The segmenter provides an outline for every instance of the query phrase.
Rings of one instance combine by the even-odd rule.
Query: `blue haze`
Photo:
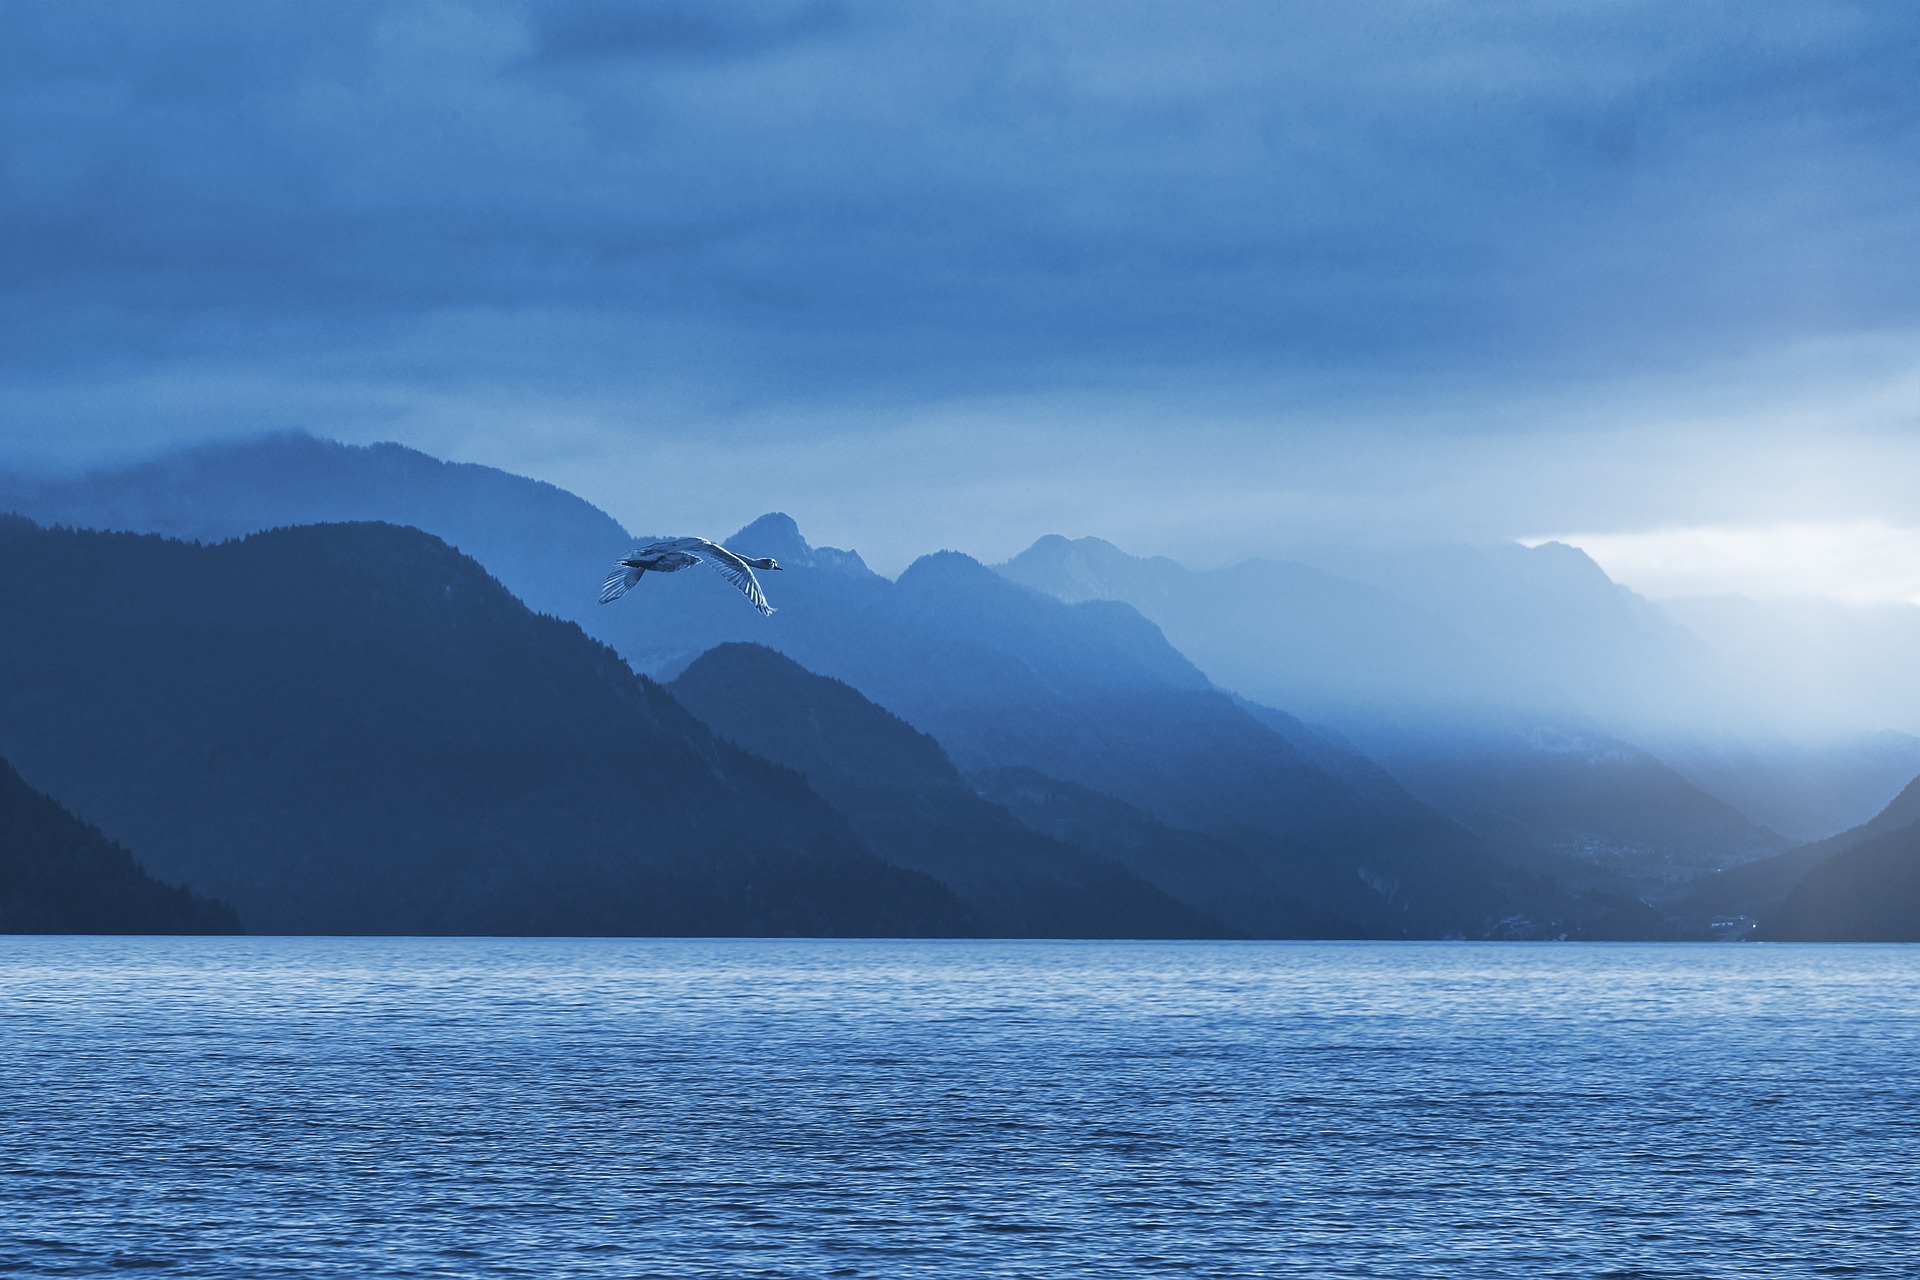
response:
[[[1184,1276],[1909,1277],[1920,1245],[1920,1022],[1911,1005],[1920,952],[1896,947],[929,943],[2,938],[0,949],[0,1267],[15,1275],[103,1275],[141,1267],[197,1276]]]

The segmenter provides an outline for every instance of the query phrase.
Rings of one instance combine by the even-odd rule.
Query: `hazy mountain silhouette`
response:
[[[1286,712],[1236,696],[1233,701],[1256,721],[1290,743],[1304,758],[1377,807],[1379,812],[1407,817],[1431,815],[1432,807],[1419,800],[1370,757],[1341,735],[1325,726],[1311,726]]]
[[[1069,605],[1010,582],[969,558],[949,551],[921,558],[894,583],[873,574],[848,553],[811,549],[790,519],[774,514],[727,539],[743,554],[773,555],[790,568],[776,579],[779,614],[763,621],[720,592],[657,590],[616,639],[641,666],[670,671],[687,650],[753,637],[821,673],[843,681],[937,740],[970,778],[1016,768],[1127,800],[1163,826],[1210,834],[1234,846],[1281,893],[1369,934],[1391,936],[1535,929],[1557,933],[1590,908],[1487,857],[1474,838],[1331,740],[1314,736],[1310,753],[1220,692],[1129,605],[1103,601]]]
[[[533,614],[471,560],[422,532],[378,523],[288,528],[210,547],[124,534],[44,530],[11,518],[0,526],[0,749],[51,792],[139,851],[153,874],[229,900],[259,932],[911,934],[955,932],[965,914],[952,896],[926,877],[882,864],[800,777],[722,743],[664,692],[569,623]]]
[[[1213,678],[1227,688],[1343,730],[1373,758],[1395,765],[1457,735],[1482,755],[1524,760],[1534,736],[1624,740],[1757,825],[1793,841],[1820,838],[1865,821],[1920,767],[1920,738],[1883,731],[1890,719],[1908,718],[1920,683],[1906,658],[1920,633],[1920,608],[1718,599],[1649,602],[1613,583],[1587,555],[1561,544],[1304,549],[1305,562],[1255,559],[1218,571],[1194,572],[1167,558],[1131,556],[1101,539],[1048,536],[998,569],[1064,600],[1121,599],[1134,603]],[[1735,858],[1754,845],[1750,836],[1729,827],[1712,852]],[[1631,789],[1653,773],[1638,765],[1618,780],[1621,813],[1635,807]],[[1610,839],[1604,827],[1586,833],[1598,846],[1640,842]],[[1521,770],[1537,781],[1549,759]],[[1444,797],[1424,797],[1453,813]]]
[[[618,522],[583,499],[550,484],[481,465],[450,463],[397,444],[354,446],[287,432],[251,440],[207,445],[146,462],[56,480],[0,476],[0,511],[13,511],[43,524],[161,534],[180,539],[215,542],[290,525],[375,521],[421,528],[472,557],[534,610],[593,623],[594,570],[626,550],[629,538]]]
[[[1904,833],[1920,826],[1920,780],[1914,781],[1872,819],[1845,832],[1703,878],[1686,898],[1674,906],[1675,915],[1703,922],[1718,921],[1723,932],[1738,936],[1759,921],[1768,929],[1775,929],[1782,905],[1805,882],[1822,883],[1816,873],[1859,846],[1875,842],[1897,849]],[[1813,927],[1815,920],[1825,920],[1837,929],[1842,914],[1835,899],[1819,898],[1826,906],[1806,908],[1806,914],[1787,917]],[[1808,892],[1817,896],[1825,892],[1816,887]]]
[[[998,568],[1004,575],[1064,600],[1114,599],[1133,603],[1216,680],[1227,687],[1316,720],[1421,722],[1500,715],[1587,721],[1612,728],[1675,721],[1691,725],[1725,708],[1727,684],[1705,645],[1652,604],[1615,583],[1583,552],[1561,544],[1417,545],[1390,550],[1320,547],[1303,552],[1304,560],[1250,559],[1220,570],[1192,571],[1165,557],[1134,557],[1101,539],[1050,535]]]
[[[1169,559],[1132,557],[1096,539],[1045,538],[1001,571],[1066,600],[1121,599],[1133,604],[1224,687],[1317,721],[1337,724],[1376,758],[1390,755],[1408,723],[1459,714],[1505,716],[1529,732],[1622,733],[1618,718],[1634,722],[1626,736],[1759,824],[1800,840],[1847,828],[1873,813],[1910,772],[1920,741],[1877,735],[1848,740],[1834,725],[1885,706],[1889,689],[1915,684],[1900,659],[1920,627],[1920,609],[1798,611],[1746,601],[1680,601],[1657,609],[1615,585],[1584,555],[1566,546],[1426,547],[1384,553],[1320,547],[1303,552],[1313,563],[1256,560],[1219,572],[1194,575]],[[448,463],[400,445],[350,446],[293,433],[195,448],[155,460],[58,480],[0,476],[0,505],[42,522],[215,541],[288,524],[374,520],[420,527],[473,556],[532,608],[576,621],[591,634],[611,641],[630,621],[593,606],[598,569],[633,540],[609,515],[558,487],[481,465]],[[1796,718],[1828,724],[1816,746],[1695,732],[1709,715],[1777,702]],[[1670,608],[1714,639],[1719,663],[1665,616]],[[864,570],[854,554],[808,549],[816,568],[836,557]],[[1778,653],[1757,651],[1752,637],[1786,637]]]
[[[1754,937],[1768,941],[1920,942],[1920,779],[1916,779],[1880,814],[1871,821],[1784,864],[1810,860],[1811,865],[1778,905],[1764,912]]]
[[[1920,770],[1920,738],[1893,731],[1845,734],[1800,742],[1702,738],[1648,743],[1650,750],[1690,782],[1792,841],[1818,841],[1871,820]]]
[[[1617,735],[1633,736],[1652,726],[1690,728],[1744,712],[1745,689],[1701,641],[1657,606],[1612,580],[1584,551],[1553,541],[1534,546],[1506,542],[1477,546],[1444,542],[1385,549],[1322,546],[1304,553],[1313,564],[1350,580],[1385,591],[1459,636],[1498,664],[1509,684],[1528,691],[1524,706],[1534,712],[1570,712]]]
[[[1408,787],[1521,861],[1547,870],[1557,858],[1572,858],[1617,872],[1655,896],[1669,896],[1697,876],[1779,852],[1788,842],[1714,797],[1708,796],[1651,754],[1602,733],[1565,726],[1522,727],[1488,724],[1454,726],[1398,736],[1378,758]]]
[[[1334,860],[1342,886],[1360,885],[1369,900],[1342,911],[1378,933],[1472,931],[1528,913],[1485,876],[1469,835],[1415,803],[1382,814],[1377,798],[1350,788],[1221,694],[1132,607],[1106,600],[1070,606],[1008,582],[969,558],[951,552],[925,557],[894,582],[872,574],[854,553],[809,546],[786,516],[766,516],[727,541],[746,554],[777,556],[788,569],[767,583],[779,614],[762,620],[722,584],[698,573],[646,582],[612,607],[592,602],[610,554],[600,540],[630,541],[591,507],[552,489],[483,468],[450,467],[396,446],[362,450],[287,436],[244,446],[226,446],[26,494],[28,509],[57,519],[155,527],[202,536],[329,516],[378,513],[473,546],[530,598],[587,626],[642,670],[668,677],[717,644],[741,639],[766,643],[814,671],[843,680],[939,740],[963,772],[1019,766],[1130,800],[1164,823],[1227,835],[1286,873],[1294,861]],[[1444,910],[1393,868],[1402,862],[1448,888]],[[1463,917],[1458,910],[1476,885],[1487,892]]]
[[[1133,557],[1101,539],[1048,535],[996,570],[1004,576],[1067,602],[1124,601],[1139,609],[1219,684],[1256,700],[1319,720],[1351,713],[1434,714],[1536,705],[1550,693],[1518,684],[1501,664],[1427,613],[1384,591],[1301,563],[1257,559],[1212,572],[1194,572],[1166,557]]]
[[[170,461],[33,490],[28,507],[54,518],[166,527],[205,535],[300,520],[374,513],[461,541],[527,599],[580,623],[646,673],[668,679],[718,643],[757,641],[852,687],[939,741],[965,777],[1018,768],[1125,800],[1161,824],[1229,840],[1290,893],[1316,883],[1330,895],[1313,903],[1376,933],[1480,932],[1580,913],[1486,861],[1486,851],[1511,843],[1509,830],[1463,798],[1437,792],[1420,798],[1365,760],[1349,742],[1224,695],[1131,604],[1105,598],[1070,604],[1011,582],[962,554],[924,556],[895,582],[870,572],[856,553],[809,546],[790,518],[770,514],[726,541],[747,555],[775,555],[788,569],[766,583],[778,614],[763,620],[712,575],[697,572],[650,580],[610,607],[592,602],[611,553],[632,541],[599,511],[560,491],[485,468],[449,466],[396,446],[356,449],[295,437],[198,451]],[[1383,637],[1417,635],[1429,662],[1470,672],[1472,696],[1513,701],[1511,673],[1382,589],[1300,570],[1360,612],[1321,646],[1360,672]],[[1585,847],[1560,824],[1537,833],[1535,869],[1549,869],[1557,842]],[[1753,845],[1751,827],[1735,821],[1711,856],[1737,857]],[[1475,834],[1433,811],[1453,806],[1492,834]],[[1591,763],[1541,757],[1571,767],[1577,788],[1590,785]],[[1338,725],[1370,755],[1376,749],[1355,726]],[[1402,683],[1408,692],[1430,683],[1419,671]],[[1645,797],[1630,786],[1618,798],[1631,807]]]
[[[677,700],[729,741],[797,771],[850,821],[879,856],[897,865],[927,873],[955,891],[972,911],[971,927],[983,934],[1070,937],[1206,937],[1227,933],[1220,922],[1158,890],[1113,862],[1027,829],[1011,813],[973,793],[937,743],[841,682],[807,672],[792,660],[759,645],[729,643],[705,653],[667,687]]]
[[[1099,539],[1049,536],[998,569],[1002,574],[1065,600],[1120,599],[1137,605],[1214,678],[1249,697],[1321,718],[1412,793],[1528,865],[1558,870],[1565,859],[1587,860],[1652,890],[1669,881],[1779,850],[1787,842],[1688,781],[1655,757],[1598,727],[1574,696],[1591,676],[1602,700],[1647,665],[1680,685],[1700,655],[1645,602],[1618,589],[1582,554],[1558,545],[1480,551],[1463,547],[1346,557],[1374,580],[1347,580],[1320,566],[1257,560],[1214,572],[1191,572],[1171,560],[1136,558]]]
[[[1194,574],[1169,559],[1132,557],[1100,540],[1047,537],[1000,570],[1065,600],[1119,599],[1132,603],[1225,688],[1340,730],[1377,760],[1434,738],[1430,730],[1462,718],[1482,741],[1489,722],[1507,725],[1511,752],[1536,733],[1624,736],[1759,825],[1800,840],[1842,829],[1875,812],[1910,771],[1920,740],[1883,734],[1849,737],[1841,721],[1871,723],[1895,688],[1916,687],[1903,659],[1920,627],[1920,608],[1852,610],[1742,601],[1674,601],[1658,608],[1617,586],[1581,552],[1564,546],[1307,547],[1296,561],[1252,560],[1227,570]],[[447,463],[399,445],[348,446],[294,434],[188,450],[159,460],[57,480],[0,476],[0,506],[49,522],[214,540],[287,524],[372,519],[418,526],[470,553],[535,609],[572,619],[600,638],[632,637],[632,619],[593,606],[599,566],[631,540],[606,513],[556,487],[483,466]],[[1776,713],[1822,728],[1810,736],[1714,722]],[[814,568],[838,561],[864,572],[856,554],[805,548]],[[665,662],[671,672],[711,645],[694,644]],[[1720,851],[1738,857],[1743,838]]]
[[[919,559],[895,584],[877,577],[844,552],[822,559],[787,518],[770,515],[731,537],[730,545],[798,567],[778,579],[783,607],[764,627],[706,593],[660,593],[623,646],[642,661],[668,666],[682,647],[752,635],[856,689],[937,739],[965,773],[980,780],[999,770],[1026,770],[1125,800],[1161,824],[1227,840],[1289,902],[1307,901],[1315,930],[1333,918],[1368,935],[1392,936],[1501,931],[1563,933],[1616,906],[1572,901],[1537,877],[1510,872],[1465,830],[1432,811],[1348,748],[1272,711],[1303,747],[1218,691],[1131,608],[1115,603],[1064,604],[1004,580],[971,558],[949,553]]]
[[[1256,859],[1225,839],[1169,827],[1124,801],[1023,768],[992,770],[976,778],[983,795],[1004,807],[1033,829],[1117,863],[1171,896],[1191,904],[1251,938],[1351,938],[1368,936],[1368,928],[1307,904],[1298,894],[1263,870]]]
[[[8,763],[0,759],[0,933],[91,933],[136,934],[238,933],[240,924],[230,906],[152,879],[129,853],[69,812],[56,801],[29,786]]]
[[[1554,932],[1584,934],[1604,917],[1615,932],[1659,931],[1645,908],[1619,913],[1618,904],[1570,903],[1552,887],[1507,871],[1462,846],[1432,856],[1434,816],[1396,788],[1398,821],[1428,848],[1410,855],[1386,847],[1368,848],[1363,868],[1327,849],[1304,846],[1275,857],[1274,841],[1243,833],[1237,841],[1170,828],[1128,804],[1024,768],[997,769],[980,778],[995,804],[971,791],[937,742],[838,681],[816,675],[763,646],[733,643],[706,652],[667,688],[692,711],[736,744],[801,772],[889,861],[927,872],[956,890],[988,932],[1187,937],[1219,930],[1222,919],[1238,932],[1256,936],[1360,936],[1436,930],[1484,911],[1488,897],[1533,908],[1536,915],[1510,925],[1516,933],[1540,931],[1550,917]],[[1381,897],[1408,903],[1398,918],[1381,910]],[[1481,932],[1498,932],[1493,921],[1481,921]],[[1163,893],[1189,906],[1177,910]]]

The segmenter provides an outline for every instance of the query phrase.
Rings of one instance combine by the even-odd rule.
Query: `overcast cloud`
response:
[[[1212,563],[1325,533],[1502,537],[1736,526],[1914,528],[1920,510],[1920,8],[1878,3],[1247,3],[327,3],[0,3],[0,465],[70,465],[274,427],[405,443],[566,483],[642,531],[723,533],[766,508],[789,509],[818,540],[856,544],[888,568],[937,545],[999,556],[1053,529]]]

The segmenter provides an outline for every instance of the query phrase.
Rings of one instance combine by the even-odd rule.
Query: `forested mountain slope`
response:
[[[571,624],[532,613],[469,558],[420,531],[379,524],[307,525],[210,546],[125,534],[47,530],[14,518],[0,524],[0,736],[0,753],[140,855],[154,875],[230,901],[257,932],[887,934],[956,932],[965,912],[931,880],[881,863],[801,778],[722,743],[661,690]]]

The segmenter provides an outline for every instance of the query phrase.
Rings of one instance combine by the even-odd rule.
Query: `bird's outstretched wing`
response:
[[[680,545],[689,542],[703,542],[697,539],[675,539],[652,543],[629,550],[603,582],[599,600],[604,604],[620,598],[636,585],[643,574],[650,571],[670,573],[703,561],[701,555]]]
[[[744,594],[753,606],[765,617],[775,611],[768,603],[751,567],[742,558],[719,544],[697,537],[674,539],[670,545],[673,549],[695,556],[712,567]]]
[[[599,596],[599,603],[608,603],[619,598],[628,592],[640,579],[645,571],[640,568],[619,564],[604,580]]]

